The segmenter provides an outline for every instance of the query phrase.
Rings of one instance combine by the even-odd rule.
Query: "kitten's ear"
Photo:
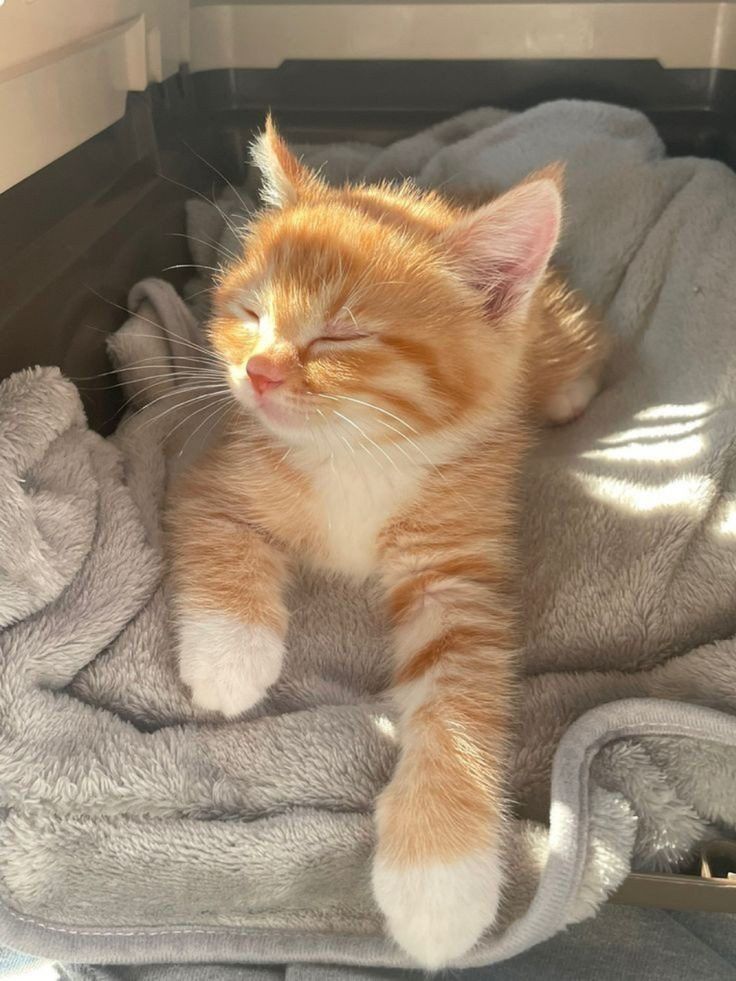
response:
[[[542,277],[559,238],[562,207],[562,166],[556,165],[534,174],[495,200],[462,218],[445,231],[444,236],[455,266],[464,280],[486,294],[488,314],[494,317],[525,314],[531,298]]]
[[[252,160],[261,172],[263,180],[262,196],[269,205],[279,208],[294,204],[302,196],[310,190],[314,190],[320,183],[316,175],[296,158],[278,133],[269,112],[264,130],[254,141],[251,151]]]

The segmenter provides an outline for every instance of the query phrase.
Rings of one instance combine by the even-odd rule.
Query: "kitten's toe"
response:
[[[454,962],[474,946],[484,932],[495,920],[500,896],[502,876],[498,853],[493,850],[472,853],[454,862],[397,867],[378,857],[373,867],[373,885],[375,897],[386,918],[390,933],[401,947],[425,969],[438,970]]]
[[[572,421],[577,418],[583,413],[598,391],[599,385],[597,378],[591,373],[586,373],[569,382],[550,397],[544,406],[544,414],[547,421],[555,425],[561,425]]]
[[[227,614],[199,611],[182,615],[179,624],[179,669],[182,680],[191,690],[193,703],[200,708],[233,717],[244,712],[262,700],[267,690],[279,677],[283,658],[283,642],[273,630],[263,626],[244,623]]]

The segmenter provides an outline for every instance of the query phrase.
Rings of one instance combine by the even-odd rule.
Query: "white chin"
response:
[[[258,404],[250,385],[243,382],[239,382],[231,378],[230,383],[233,394],[238,403],[250,414],[254,416],[265,428],[284,439],[296,442],[303,438],[307,430],[305,413],[293,408],[283,406],[276,402],[268,402],[264,404]]]
[[[265,428],[286,441],[298,443],[305,439],[307,431],[303,415],[297,412],[276,407],[266,409],[262,406],[252,406],[251,410]]]

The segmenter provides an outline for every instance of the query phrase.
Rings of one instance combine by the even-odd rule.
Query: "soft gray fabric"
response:
[[[179,960],[313,961],[397,965],[406,960],[381,934],[368,886],[372,800],[389,775],[396,751],[390,703],[381,694],[387,679],[386,636],[369,594],[340,581],[306,577],[294,585],[287,665],[270,698],[246,720],[224,723],[195,715],[176,679],[161,571],[160,515],[165,476],[198,448],[219,415],[197,414],[166,377],[151,392],[137,368],[129,392],[142,410],[108,443],[86,430],[76,391],[52,368],[16,375],[0,387],[0,625],[0,782],[4,809],[0,817],[0,939],[20,948],[91,962]],[[524,477],[526,672],[511,790],[520,810],[506,846],[513,859],[500,930],[463,961],[475,965],[509,957],[593,912],[630,868],[675,868],[689,860],[699,840],[736,828],[736,521],[734,437],[736,262],[736,178],[723,166],[707,161],[665,159],[657,135],[638,113],[609,106],[562,102],[509,118],[495,110],[478,110],[383,151],[357,146],[305,151],[330,177],[415,175],[420,182],[473,193],[497,191],[554,158],[568,161],[568,221],[558,260],[603,309],[616,342],[604,392],[578,424],[545,435]],[[148,280],[130,298],[139,314],[112,343],[120,367],[142,357],[186,371],[186,353],[203,343],[199,326],[170,287]],[[200,208],[190,209],[191,234],[207,244],[227,233],[229,244],[246,205],[231,190],[222,207],[239,215],[199,229]]]
[[[653,981],[732,981],[736,974],[736,914],[670,912],[652,909],[638,909],[610,904],[604,907],[596,919],[579,924],[511,960],[488,967],[468,969],[451,974],[453,981]],[[65,974],[69,981],[425,981],[427,976],[424,972],[387,968],[363,968],[293,963],[285,966],[265,965],[156,965],[95,967],[67,966]]]

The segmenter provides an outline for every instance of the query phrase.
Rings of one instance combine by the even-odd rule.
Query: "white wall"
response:
[[[154,63],[160,61],[164,74],[172,74],[188,56],[188,30],[189,0],[6,0],[0,10],[0,79],[11,69],[20,69],[29,61],[92,37],[101,32],[143,15]]]
[[[667,67],[736,67],[736,5],[728,2],[563,2],[471,3],[406,2],[402,3],[270,2],[213,3],[198,1],[191,13],[191,67],[193,71],[215,68],[275,67],[286,58],[655,58]]]
[[[194,71],[216,68],[277,67],[285,58],[656,58],[669,67],[736,67],[736,4],[725,2],[681,2],[677,0],[602,2],[477,2],[322,0],[217,3],[210,0],[8,0],[0,3],[0,193],[122,117],[127,93],[169,76],[184,62]]]

